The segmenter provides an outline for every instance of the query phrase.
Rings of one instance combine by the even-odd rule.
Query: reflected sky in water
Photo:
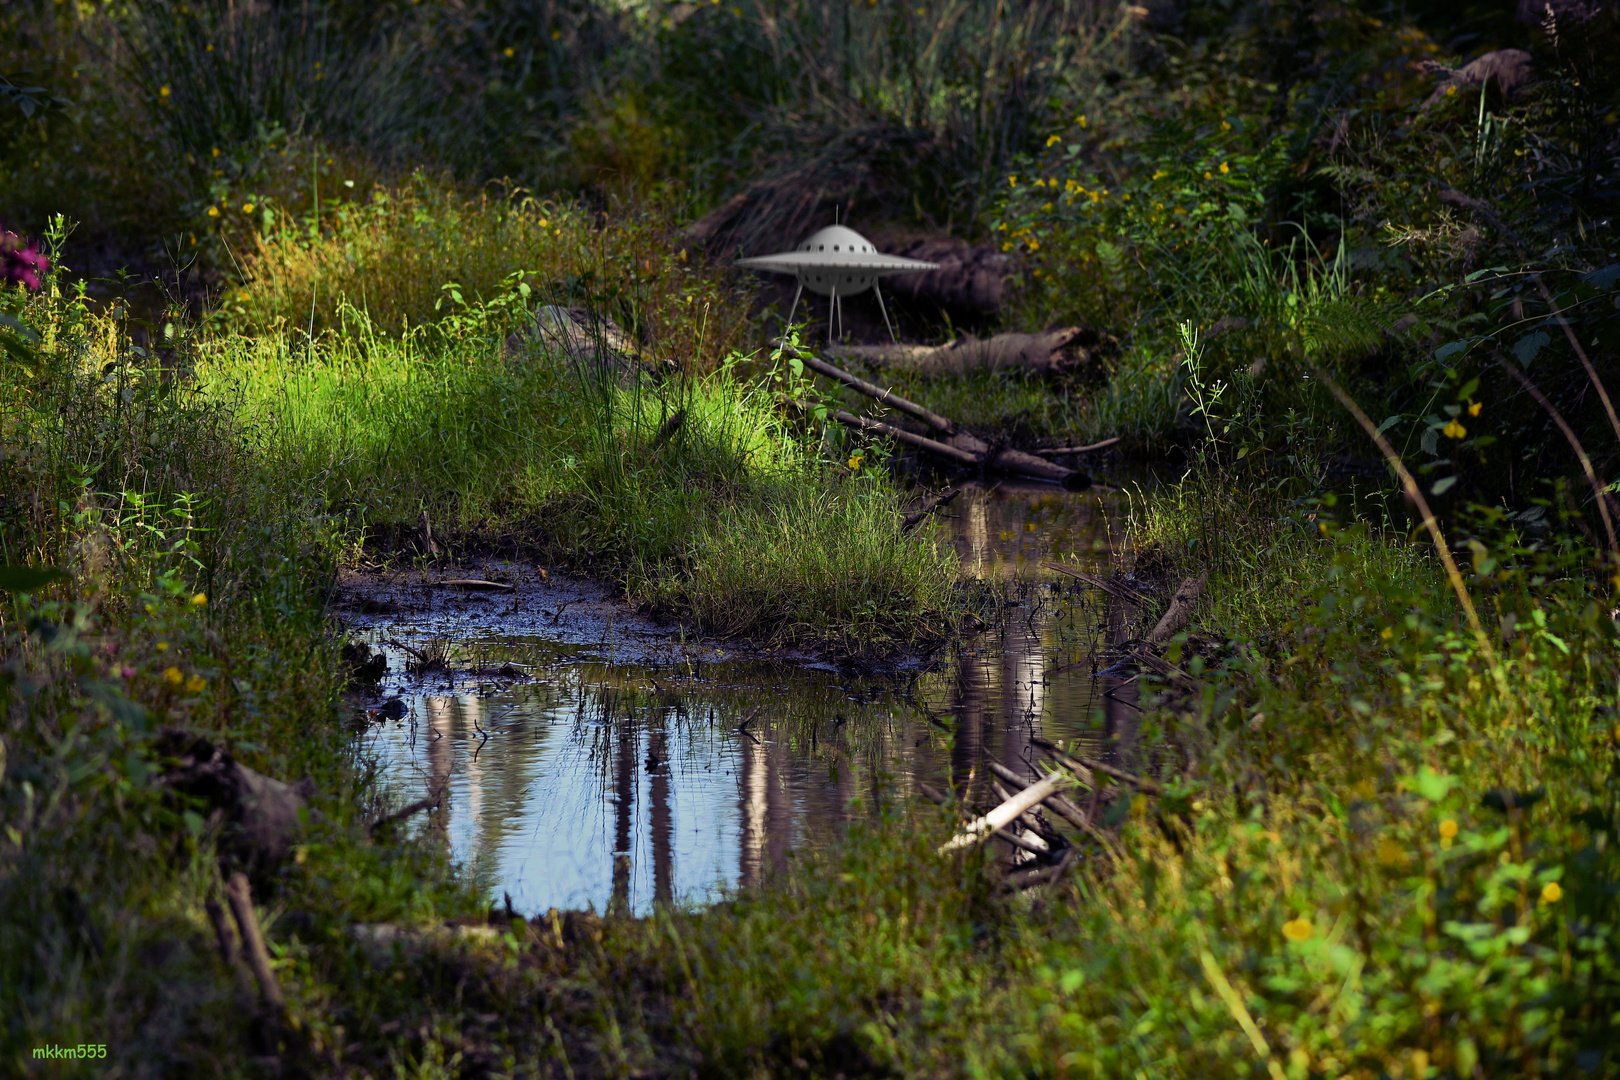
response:
[[[1102,597],[1038,565],[1055,558],[1105,574],[1124,505],[1117,497],[1034,486],[968,490],[934,527],[938,541],[954,545],[965,567],[991,579],[1013,576],[1038,582],[1004,630],[984,633],[924,672],[863,678],[818,668],[750,660],[715,659],[713,646],[663,665],[613,663],[614,640],[583,646],[502,634],[498,625],[450,643],[450,672],[417,678],[402,673],[408,654],[390,640],[424,650],[431,637],[406,621],[375,624],[362,635],[390,656],[389,692],[398,694],[406,714],[371,727],[363,737],[388,786],[402,802],[443,790],[439,808],[417,819],[475,872],[495,899],[507,892],[518,911],[593,907],[645,912],[657,901],[703,902],[739,885],[751,885],[784,863],[790,851],[832,843],[850,821],[888,800],[908,798],[919,782],[982,791],[987,757],[1030,772],[1031,736],[1084,740],[1099,755],[1130,758],[1134,737],[1134,688],[1093,676],[1093,658],[1105,641],[1123,634],[1122,613],[1104,606]]]

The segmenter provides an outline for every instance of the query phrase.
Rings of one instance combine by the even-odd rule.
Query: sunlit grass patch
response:
[[[902,537],[899,498],[885,479],[841,482],[806,436],[787,427],[768,393],[726,371],[654,383],[558,355],[507,357],[498,335],[442,339],[424,332],[397,338],[350,335],[297,344],[286,335],[220,338],[197,373],[213,394],[233,403],[257,437],[263,465],[324,496],[330,510],[360,529],[411,525],[425,508],[442,529],[469,531],[515,530],[532,538],[538,553],[615,578],[631,592],[710,631],[851,644],[875,634],[887,643],[940,629],[955,567],[925,539]]]

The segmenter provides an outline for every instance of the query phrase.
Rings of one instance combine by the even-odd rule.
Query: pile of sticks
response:
[[[941,856],[971,848],[993,837],[1013,848],[1015,862],[1001,886],[1009,891],[1018,891],[1058,880],[1080,857],[1080,847],[1040,811],[1046,811],[1077,829],[1109,858],[1120,858],[1118,843],[1098,821],[1099,808],[1131,793],[1158,795],[1162,789],[1157,782],[1105,763],[1069,753],[1055,743],[1036,737],[1033,741],[1053,768],[1035,780],[1027,779],[995,759],[989,759],[990,787],[1000,802],[988,811],[973,817],[938,849]],[[953,800],[925,784],[918,784],[922,795],[943,806]],[[1090,792],[1085,809],[1064,792],[1077,788]]]
[[[1022,476],[1059,484],[1072,490],[1083,490],[1091,485],[1090,477],[1078,470],[1065,467],[1036,455],[1010,448],[994,447],[961,428],[951,420],[801,350],[784,345],[783,354],[798,359],[808,369],[836,381],[899,412],[913,417],[932,429],[936,437],[924,436],[881,421],[839,410],[828,413],[834,420],[850,428],[884,436],[959,465]]]

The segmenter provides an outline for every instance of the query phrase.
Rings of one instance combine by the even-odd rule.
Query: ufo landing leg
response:
[[[831,292],[831,298],[829,314],[829,345],[833,343],[835,339],[835,325],[838,313],[839,301],[836,285],[834,285]]]
[[[878,282],[874,279],[873,286],[873,290],[878,302],[884,319],[885,325],[889,332],[893,343],[898,344],[897,337],[888,317],[886,311],[886,307],[883,302],[880,288]]]
[[[803,284],[801,279],[798,284],[788,317],[783,326],[783,335],[785,337],[792,325],[792,319],[803,291]]]

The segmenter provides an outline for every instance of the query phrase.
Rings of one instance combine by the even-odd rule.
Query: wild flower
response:
[[[185,684],[186,690],[191,693],[198,693],[205,689],[207,685],[206,679],[199,675],[193,675]]]
[[[207,604],[207,595],[203,592],[197,592],[190,598],[190,602],[193,606],[200,607]]]
[[[20,283],[26,290],[37,291],[42,287],[43,277],[49,267],[49,259],[39,252],[37,242],[26,245],[21,237],[0,227],[0,281]]]
[[[1459,828],[1457,822],[1451,819],[1446,819],[1441,822],[1439,826],[1439,832],[1442,838],[1448,840],[1452,839],[1458,834]]]
[[[1303,942],[1312,936],[1314,929],[1309,919],[1301,917],[1284,923],[1282,930],[1285,938],[1293,942]]]
[[[1453,418],[1442,430],[1442,433],[1450,438],[1459,440],[1465,437],[1467,433],[1466,428]]]
[[[1554,882],[1548,882],[1542,889],[1540,898],[1543,903],[1555,903],[1560,900],[1563,894],[1561,887],[1555,880]]]
[[[170,666],[162,672],[163,679],[176,686],[181,685],[184,680],[184,676],[178,667],[174,666]]]
[[[1483,406],[1483,402],[1475,402],[1470,405],[1467,411],[1471,417],[1475,417],[1479,416]]]

